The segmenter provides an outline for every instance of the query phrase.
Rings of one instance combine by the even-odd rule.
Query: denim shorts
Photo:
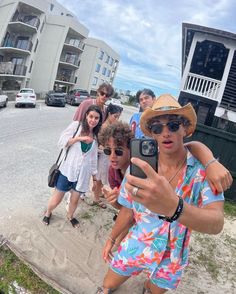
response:
[[[60,173],[56,184],[56,189],[62,192],[67,192],[71,190],[71,189],[77,191],[75,192],[80,192],[76,190],[77,180],[76,182],[72,182],[68,181],[67,177]]]

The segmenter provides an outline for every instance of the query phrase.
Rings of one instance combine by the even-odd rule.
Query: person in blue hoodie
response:
[[[153,107],[152,106],[155,100],[155,95],[153,91],[149,89],[141,89],[143,90],[139,90],[136,94],[136,99],[137,101],[140,105],[140,110],[138,113],[134,113],[130,120],[130,125],[131,129],[134,134],[135,138],[141,138],[145,137],[145,136],[140,128],[140,119],[143,111],[149,107]]]

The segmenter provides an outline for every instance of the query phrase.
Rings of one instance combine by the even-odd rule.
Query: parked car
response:
[[[110,103],[115,104],[121,106],[122,105],[120,100],[115,98],[110,98],[112,99],[108,101],[110,101]]]
[[[0,91],[0,107],[6,107],[8,102],[8,96],[4,94],[3,93],[1,89]]]
[[[28,88],[23,88],[17,93],[15,101],[15,107],[17,107],[25,105],[31,105],[29,106],[35,107],[36,105],[36,95],[34,89]]]
[[[89,93],[85,90],[81,89],[76,89],[69,91],[69,92],[65,97],[67,103],[71,105],[78,105],[83,102],[83,101],[89,97]]]
[[[48,91],[45,96],[45,104],[48,106],[60,106],[65,107],[66,102],[65,97],[65,93],[59,90],[50,90],[52,91]]]

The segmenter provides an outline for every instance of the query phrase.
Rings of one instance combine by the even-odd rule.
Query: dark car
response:
[[[88,92],[86,90],[80,89],[76,89],[69,91],[69,92],[65,97],[67,103],[71,105],[79,105],[81,103],[90,96]]]
[[[66,102],[65,97],[65,93],[61,92],[63,91],[52,90],[48,92],[47,91],[45,98],[45,104],[49,106],[60,106],[65,107]]]

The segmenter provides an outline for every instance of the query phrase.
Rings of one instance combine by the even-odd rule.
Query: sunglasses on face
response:
[[[102,96],[109,97],[108,93],[101,91],[100,92],[101,97]]]
[[[171,121],[167,123],[156,123],[150,126],[149,129],[150,129],[152,133],[157,134],[161,134],[163,130],[164,126],[167,126],[169,131],[172,132],[176,132],[178,131],[181,124],[181,121]]]
[[[122,156],[124,152],[122,149],[116,148],[111,148],[107,147],[103,149],[104,154],[107,155],[111,155],[112,151],[112,149],[113,149],[117,157],[118,156]]]

